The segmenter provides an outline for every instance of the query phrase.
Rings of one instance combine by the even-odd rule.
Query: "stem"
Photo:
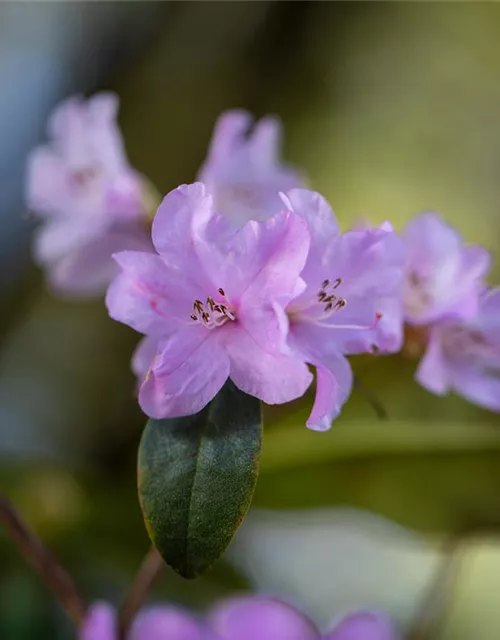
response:
[[[445,540],[442,552],[444,557],[438,571],[437,576],[423,600],[418,610],[408,635],[408,640],[428,640],[437,636],[444,617],[444,612],[448,605],[453,594],[460,565],[461,553],[461,547],[463,540],[463,534],[455,534]]]
[[[119,640],[125,640],[131,625],[140,607],[147,595],[149,590],[161,571],[164,565],[163,559],[153,545],[145,557],[132,585],[120,609],[119,622]]]
[[[388,420],[389,418],[388,414],[385,408],[379,400],[375,396],[361,381],[358,375],[354,375],[354,385],[363,395],[368,403],[373,409],[380,420]]]
[[[21,554],[36,570],[41,576],[44,581],[57,596],[69,615],[77,625],[81,625],[85,617],[85,606],[73,580],[67,572],[37,536],[28,526],[8,499],[0,493],[0,523]]]

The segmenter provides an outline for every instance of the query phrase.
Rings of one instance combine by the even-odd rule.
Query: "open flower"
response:
[[[453,390],[472,402],[493,411],[500,411],[500,289],[484,289],[479,296],[479,305],[476,315],[466,320],[449,320],[434,324],[428,331],[428,341],[426,350],[417,372],[417,380],[426,388],[439,396]]]
[[[311,236],[311,247],[305,267],[301,275],[306,284],[305,289],[287,305],[281,319],[288,337],[287,342],[289,353],[316,367],[316,397],[312,412],[307,422],[308,427],[318,430],[328,429],[350,393],[352,385],[352,370],[344,355],[371,351],[375,348],[386,352],[399,350],[402,337],[402,321],[400,300],[404,258],[401,240],[387,224],[379,228],[353,230],[341,234],[333,214],[327,202],[317,193],[305,190],[291,190],[283,198],[287,208],[304,218],[308,223]]]
[[[139,392],[139,402],[145,413],[154,418],[174,417],[197,413],[216,395],[228,377],[242,390],[270,404],[287,402],[302,395],[310,384],[312,377],[305,363],[300,359],[279,353],[285,338],[279,312],[303,289],[304,284],[299,276],[305,264],[309,247],[309,234],[306,222],[292,212],[279,213],[265,222],[251,221],[236,231],[224,217],[214,212],[212,196],[202,183],[180,186],[166,196],[153,221],[152,236],[157,253],[119,252],[115,257],[122,271],[109,288],[106,301],[111,316],[151,338],[136,355],[135,363],[140,369],[154,353]]]
[[[481,247],[473,245],[465,245],[459,234],[435,213],[430,212],[417,215],[407,226],[403,235],[406,254],[405,280],[403,295],[405,321],[413,325],[425,325],[444,318],[465,318],[473,316],[476,312],[483,279],[490,266],[490,258],[488,252]]]
[[[47,270],[49,281],[58,292],[70,294],[97,294],[103,292],[117,270],[110,254],[123,249],[148,249],[150,245],[145,224],[147,187],[144,178],[130,166],[126,157],[120,132],[116,122],[118,99],[114,94],[102,93],[86,100],[80,97],[69,98],[56,109],[49,121],[48,129],[49,143],[34,150],[28,159],[27,200],[29,208],[40,218],[42,223],[35,236],[35,259]]]
[[[236,226],[241,225],[250,220],[266,220],[275,214],[281,207],[279,192],[302,186],[302,179],[297,172],[281,162],[279,157],[281,142],[281,124],[278,119],[270,116],[263,118],[254,125],[252,131],[253,117],[243,110],[233,110],[223,113],[216,124],[208,155],[198,174],[198,179],[205,184],[213,195],[215,209],[227,217]]]

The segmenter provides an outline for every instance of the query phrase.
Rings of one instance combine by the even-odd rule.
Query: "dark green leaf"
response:
[[[212,402],[198,414],[178,419],[148,420],[139,448],[138,471],[139,496],[146,526],[151,539],[169,565],[183,577],[193,578],[202,573],[218,559],[227,547],[248,509],[256,483],[262,439],[262,424],[260,402],[239,390],[229,381]]]

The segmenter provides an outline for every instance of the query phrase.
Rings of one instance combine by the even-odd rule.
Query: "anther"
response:
[[[325,279],[322,284],[322,288],[324,289],[325,288],[330,284],[330,280],[329,279]]]
[[[218,291],[221,296],[225,297],[226,295],[224,290],[221,286],[219,289],[218,287]]]
[[[215,302],[214,300],[210,295],[207,299],[207,303],[212,311],[213,311],[215,307]]]
[[[335,305],[335,309],[342,309],[347,303],[345,299],[341,298],[339,298],[336,303]]]
[[[198,319],[198,318],[195,314],[191,314],[190,317],[193,321],[197,321]]]
[[[341,278],[337,278],[334,282],[332,286],[333,289],[335,289],[339,287],[342,282],[342,280]]]

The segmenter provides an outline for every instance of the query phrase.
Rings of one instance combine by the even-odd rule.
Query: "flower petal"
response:
[[[496,412],[500,412],[500,374],[498,370],[490,375],[471,365],[456,366],[450,369],[450,378],[451,386],[461,395],[469,401],[482,407]]]
[[[450,388],[450,375],[447,362],[443,355],[441,348],[440,333],[440,329],[436,328],[429,333],[427,348],[417,370],[416,377],[417,382],[432,393],[442,396],[446,394]]]
[[[136,348],[132,357],[131,368],[134,373],[142,384],[158,352],[158,339],[150,336],[146,336],[141,339]]]
[[[215,226],[225,227],[222,217],[208,231],[211,235],[211,242],[206,242],[206,235],[199,235],[196,240],[196,248],[202,267],[209,276],[211,281],[224,289],[229,299],[237,304],[253,306],[265,299],[279,298],[284,301],[295,293],[297,280],[306,260],[309,247],[309,236],[306,223],[293,213],[285,212],[275,216],[266,222],[249,222],[243,227],[236,231],[221,228],[219,234],[215,230]]]
[[[213,215],[212,196],[201,182],[188,185],[183,185],[168,193],[163,200],[159,207],[152,224],[152,241],[159,254],[167,258],[170,267],[182,269],[185,278],[200,272],[199,263],[193,248],[193,235],[197,230],[206,226]]]
[[[212,331],[198,325],[176,332],[168,339],[159,343],[157,356],[140,389],[139,400],[142,409],[148,416],[158,419],[189,415],[199,412],[215,396],[229,376],[230,364],[225,349],[219,344],[220,332]]]
[[[316,394],[314,404],[310,415],[305,425],[313,430],[322,431],[330,429],[332,422],[339,414],[343,405],[351,393],[353,378],[352,370],[348,361],[340,354],[335,355],[331,354],[327,357],[322,358],[322,362],[313,362],[316,366]]]
[[[155,607],[140,613],[134,621],[130,633],[130,640],[208,640],[208,633],[196,619],[188,613],[178,608],[172,607]]]
[[[192,311],[193,296],[177,272],[170,269],[158,255],[152,253],[125,251],[114,255],[122,271],[109,287],[106,297],[106,304],[110,315],[113,319],[128,325],[142,333],[159,337],[166,336],[189,323],[189,316]]]
[[[338,625],[331,631],[324,636],[324,640],[402,640],[401,636],[389,618],[384,614],[368,612],[361,612],[348,615],[342,619]]]
[[[280,601],[258,597],[249,597],[247,598],[234,598],[221,603],[212,611],[209,619],[215,631],[222,640],[320,640],[319,633],[311,621],[292,607]]]
[[[230,360],[230,376],[237,387],[243,391],[260,399],[268,404],[279,404],[288,402],[302,396],[312,382],[312,376],[307,367],[302,360],[282,355],[278,352],[279,344],[276,345],[276,352],[271,352],[263,349],[244,327],[237,324],[226,329],[224,337],[226,347]]]
[[[79,635],[80,640],[115,640],[116,636],[116,614],[113,607],[103,602],[97,602],[90,607]]]
[[[117,251],[128,250],[149,251],[152,247],[146,233],[141,227],[132,224],[119,229],[106,231],[96,238],[66,254],[47,265],[48,278],[53,288],[60,294],[74,296],[91,296],[104,294],[109,284],[119,272],[119,268],[112,256]]]

